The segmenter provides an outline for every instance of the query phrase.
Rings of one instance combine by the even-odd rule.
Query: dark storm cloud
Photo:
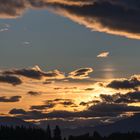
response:
[[[21,98],[21,96],[15,96],[7,97],[4,96],[0,97],[0,102],[19,102]]]
[[[20,78],[16,76],[4,75],[0,75],[0,83],[6,83],[14,85],[20,85],[22,82]]]
[[[138,18],[140,14],[140,2],[137,0],[80,0],[76,1],[72,0],[1,0],[0,3],[0,18],[16,17],[22,14],[26,9],[30,9],[34,8],[39,9],[45,9],[43,8],[55,10],[54,11],[54,12],[66,17],[93,30],[101,32],[105,32],[111,34],[120,35],[125,36],[131,38],[140,39],[140,29],[139,25],[140,23],[140,19]]]
[[[133,78],[122,80],[115,80],[108,84],[107,87],[113,88],[116,89],[135,89],[140,86],[140,80],[136,77],[131,77]]]
[[[11,110],[10,109],[9,114],[17,115],[20,114],[26,114],[26,111],[22,109],[17,109],[15,108]]]

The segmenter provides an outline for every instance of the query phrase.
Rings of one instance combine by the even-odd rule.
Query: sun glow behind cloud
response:
[[[10,70],[1,71],[2,75],[9,75],[18,76],[22,81],[22,83],[18,85],[11,85],[9,81],[5,82],[1,81],[0,86],[2,101],[1,99],[0,105],[4,105],[0,113],[6,114],[10,111],[13,106],[16,106],[16,108],[21,108],[27,111],[33,110],[40,110],[45,113],[49,113],[50,112],[63,110],[64,111],[82,111],[91,106],[97,104],[101,102],[101,95],[109,95],[109,98],[114,98],[113,95],[119,92],[115,89],[120,87],[119,91],[122,95],[130,92],[134,92],[135,88],[140,85],[139,78],[138,74],[134,76],[130,79],[130,83],[124,79],[119,79],[116,82],[115,79],[109,78],[105,81],[98,81],[90,77],[87,77],[90,72],[92,72],[92,68],[85,68],[77,69],[69,74],[75,76],[69,76],[57,77],[54,73],[42,71],[37,65],[36,67],[24,69]],[[11,96],[17,96],[21,96],[21,99],[14,101],[10,101],[5,104],[5,99],[2,97],[8,98]],[[134,102],[132,101],[130,105],[136,104],[134,106],[139,106],[139,102]],[[40,79],[38,79],[37,76],[44,76]],[[126,81],[130,86],[125,85]],[[62,72],[54,71],[58,74]],[[124,85],[122,84],[124,80]],[[79,77],[77,80],[77,76]],[[85,75],[87,79],[85,79]],[[8,80],[10,79],[5,79]],[[133,93],[136,94],[138,93]],[[137,94],[136,97],[137,99]]]
[[[98,118],[105,122],[104,118],[108,118],[105,120],[107,121],[113,118],[118,118],[124,115],[128,116],[140,111],[140,99],[139,95],[140,87],[140,79],[138,74],[127,78],[115,78],[120,68],[115,67],[115,63],[111,62],[114,58],[113,53],[108,47],[109,51],[105,48],[106,52],[100,51],[101,53],[97,56],[96,49],[93,58],[103,65],[101,65],[94,68],[89,67],[90,63],[86,63],[88,67],[84,67],[72,70],[66,73],[57,69],[48,71],[43,70],[38,66],[20,69],[9,69],[0,71],[0,89],[1,93],[0,98],[0,106],[2,106],[1,113],[18,117],[30,121],[30,120],[39,121],[43,119],[48,120],[58,119],[69,120],[69,119],[74,120],[74,119],[85,120]],[[140,39],[139,31],[139,21],[137,18],[139,14],[139,7],[133,3],[127,5],[127,1],[117,0],[119,1],[105,0],[102,1],[98,0],[80,0],[76,1],[70,0],[14,0],[15,1],[7,0],[1,6],[6,5],[6,10],[0,12],[0,18],[17,18],[23,15],[24,12],[29,9],[40,10],[44,9],[44,13],[49,11],[67,18],[79,24],[84,26],[90,30],[93,31],[103,32],[115,35],[124,36],[129,38]],[[32,45],[31,49],[34,49],[34,39],[32,40],[24,39],[24,41],[20,41],[20,45],[28,47]],[[0,32],[5,32],[9,30],[9,26],[5,25],[0,28]],[[124,17],[119,16],[120,10],[124,13]],[[95,78],[98,74],[105,79]],[[128,10],[133,15],[131,16],[127,16],[131,14],[127,14]],[[132,22],[132,20],[137,20],[138,22]],[[110,10],[117,10],[111,13]],[[83,58],[87,60],[90,56],[89,55],[88,58]],[[113,55],[110,58],[109,54]],[[46,59],[41,62],[42,64]],[[132,12],[136,10],[138,12]],[[79,56],[75,57],[79,59]]]

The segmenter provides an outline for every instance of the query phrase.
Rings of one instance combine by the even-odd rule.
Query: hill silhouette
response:
[[[89,136],[92,136],[93,132],[93,131],[97,131],[101,136],[108,136],[115,133],[119,134],[123,133],[128,134],[128,132],[137,132],[139,135],[140,129],[140,114],[135,114],[137,115],[120,120],[119,120],[114,123],[103,125],[98,125],[94,127],[90,127],[86,126],[73,129],[68,128],[66,129],[62,128],[61,131],[58,125],[56,128],[57,130],[52,132],[56,133],[54,134],[60,137],[59,140],[63,138],[61,137],[67,137],[71,135],[74,137],[78,137],[82,135],[84,138],[86,134],[86,138],[88,133]],[[40,128],[42,127],[36,125],[22,120],[18,118],[10,117],[0,117],[0,134],[4,132],[5,133],[8,135],[10,135],[6,132],[13,132],[17,133],[17,132],[22,130],[24,132],[29,134],[29,135],[33,132],[31,131],[35,131],[35,133],[42,133],[42,140],[46,139],[50,139],[52,137],[52,133],[50,129],[51,129],[49,125],[44,128]],[[58,137],[55,137],[55,140],[57,140],[58,138]],[[1,128],[3,128],[3,130],[1,133]],[[22,136],[22,132],[20,135]],[[1,136],[0,139],[1,140]]]
[[[6,126],[11,127],[22,126],[26,128],[27,126],[27,128],[32,127],[38,127],[32,123],[27,122],[21,119],[14,117],[0,117],[0,126]]]
[[[140,132],[140,114],[135,114],[137,115],[120,120],[117,121],[109,124],[103,124],[97,125],[93,127],[92,126],[78,127],[74,129],[69,128],[65,129],[63,129],[63,134],[64,136],[71,135],[80,135],[86,133],[92,134],[94,129],[95,130],[98,131],[101,135],[105,135],[105,136],[115,132],[120,132],[124,133],[136,131]]]

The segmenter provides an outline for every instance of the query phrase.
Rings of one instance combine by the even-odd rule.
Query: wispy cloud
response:
[[[0,24],[0,32],[4,32],[9,30],[10,26],[9,24]]]
[[[0,28],[0,32],[8,31],[8,28],[2,28],[1,30]]]
[[[99,58],[107,58],[108,57],[110,53],[108,52],[102,52],[96,56]]]
[[[134,75],[129,78],[109,79],[105,81],[92,80],[95,78],[89,76],[90,73],[93,72],[93,68],[88,67],[77,69],[65,74],[65,73],[58,71],[49,71],[41,70],[40,66],[35,66],[35,67],[19,69],[9,70],[1,70],[0,89],[2,93],[0,100],[0,104],[1,106],[4,102],[8,103],[8,107],[6,106],[2,112],[9,112],[8,116],[9,115],[15,116],[20,118],[29,120],[36,119],[34,120],[49,119],[51,120],[56,119],[66,119],[84,118],[82,119],[96,117],[100,118],[99,121],[113,117],[117,118],[119,116],[127,115],[128,112],[134,114],[140,112],[140,104],[139,106],[140,98],[140,75]],[[7,76],[11,78],[17,78],[12,81],[6,78]],[[8,84],[19,85],[14,87]],[[22,81],[18,84],[17,79]],[[44,81],[49,83],[45,84],[44,85]],[[13,103],[15,105],[13,108]],[[56,78],[58,75],[58,79]]]

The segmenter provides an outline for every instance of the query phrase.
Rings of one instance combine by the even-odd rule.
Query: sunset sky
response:
[[[140,19],[138,18],[140,14],[140,3],[136,0],[131,1],[125,0],[38,0],[0,0],[0,116],[15,116],[28,121],[36,121],[36,122],[57,120],[68,121],[72,120],[76,122],[79,120],[85,125],[85,119],[93,125],[102,122],[109,122],[133,115],[140,112],[140,77],[139,73],[140,69],[139,55],[140,49]],[[74,123],[78,128],[79,123]]]

